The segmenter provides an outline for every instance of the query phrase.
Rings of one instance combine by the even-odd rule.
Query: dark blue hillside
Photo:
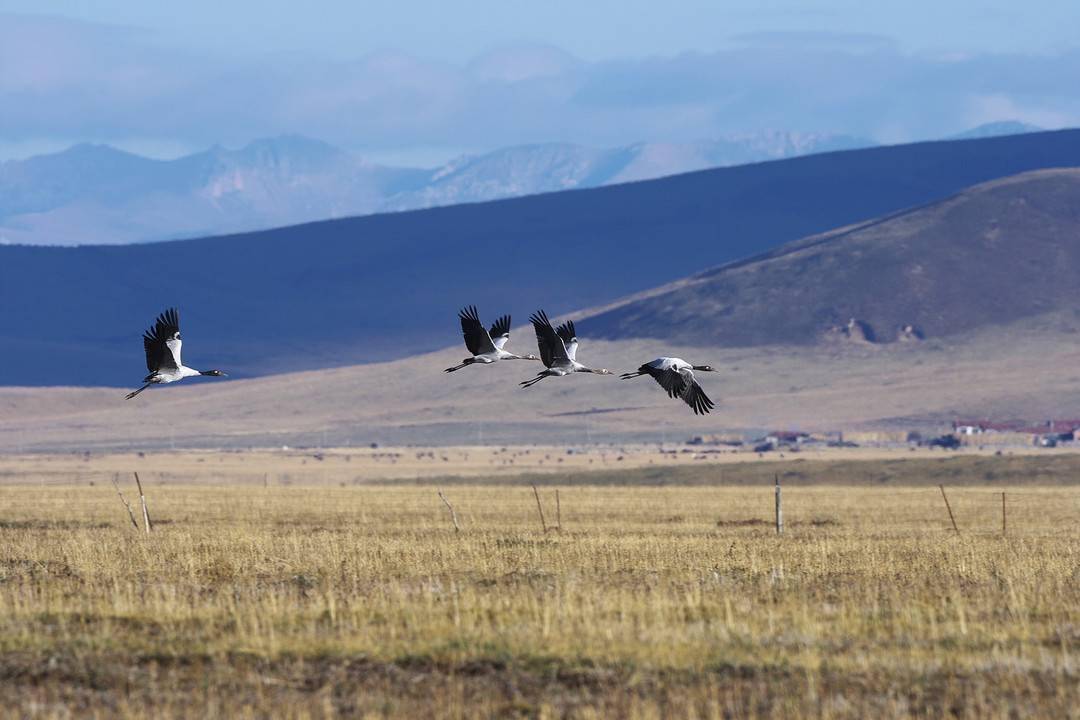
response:
[[[185,361],[196,367],[221,367],[237,377],[395,358],[460,342],[455,315],[461,304],[476,303],[486,321],[507,310],[515,315],[513,347],[526,350],[534,343],[525,323],[528,313],[542,305],[552,315],[604,302],[808,235],[944,197],[979,182],[1037,168],[1080,165],[1080,130],[875,148],[699,172],[641,183],[412,212],[346,219],[230,236],[131,246],[66,248],[0,247],[0,384],[133,384],[144,375],[139,335],[157,313],[172,303],[180,307],[185,336]],[[587,322],[578,330],[588,338]]]

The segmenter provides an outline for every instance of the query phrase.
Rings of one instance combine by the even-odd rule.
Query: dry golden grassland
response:
[[[1063,476],[1038,485],[1021,484],[1024,461],[1045,481],[1045,459],[1010,459],[1015,485],[988,487],[984,467],[962,459],[948,494],[962,534],[953,533],[937,486],[898,484],[851,486],[794,483],[784,489],[786,533],[778,538],[772,529],[773,493],[771,486],[610,485],[613,477],[576,472],[559,484],[559,514],[552,484],[540,486],[547,523],[563,529],[543,533],[531,487],[466,482],[441,486],[461,520],[457,534],[433,484],[186,485],[143,479],[156,529],[149,535],[134,530],[111,484],[0,484],[0,713],[12,716],[264,717],[938,717],[1078,717],[1080,707],[1080,488]],[[906,472],[868,461],[861,471],[872,482]],[[1008,535],[1000,536],[1000,490],[1008,496]],[[139,509],[133,485],[124,479],[125,495]],[[824,477],[807,463],[800,472]]]

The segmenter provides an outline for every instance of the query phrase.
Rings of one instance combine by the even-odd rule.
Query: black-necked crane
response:
[[[125,397],[131,399],[152,385],[175,382],[186,378],[200,375],[220,377],[226,374],[219,370],[200,371],[184,366],[181,359],[181,350],[182,344],[179,324],[178,311],[174,308],[170,308],[158,316],[154,325],[144,333],[143,342],[146,355],[147,367],[150,373],[143,379],[144,385]]]
[[[530,317],[536,334],[541,360],[546,367],[535,378],[519,383],[523,387],[530,387],[544,378],[563,376],[578,372],[606,375],[613,374],[610,370],[589,368],[576,360],[576,351],[578,347],[578,341],[572,321],[563,324],[557,329],[552,326],[544,310],[540,310]]]
[[[709,399],[698,383],[694,371],[716,372],[710,365],[691,365],[681,358],[667,357],[660,357],[648,363],[641,365],[636,372],[622,374],[620,379],[629,379],[645,375],[651,376],[668,394],[672,398],[681,398],[696,414],[705,415],[714,407],[714,403]]]
[[[465,344],[472,357],[466,358],[458,365],[445,369],[445,372],[453,372],[472,364],[489,364],[502,360],[540,360],[537,356],[529,354],[522,356],[507,352],[504,348],[510,337],[511,316],[507,315],[498,318],[489,331],[481,324],[476,306],[470,306],[458,312]]]

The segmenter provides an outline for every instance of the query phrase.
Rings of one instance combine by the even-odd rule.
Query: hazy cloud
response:
[[[905,55],[887,36],[822,33],[757,33],[735,37],[725,51],[588,63],[548,46],[509,47],[486,53],[463,65],[432,61],[385,51],[348,62],[276,56],[262,58],[213,56],[165,45],[143,30],[34,16],[0,15],[0,133],[9,146],[58,138],[98,140],[152,139],[182,147],[244,142],[256,137],[296,131],[369,152],[419,147],[484,148],[527,142],[564,141],[613,146],[641,140],[688,140],[762,129],[831,131],[895,141],[946,135],[986,121],[1016,119],[1048,127],[1080,124],[1080,51],[1047,55]]]
[[[895,39],[887,36],[870,33],[850,33],[819,31],[792,31],[790,32],[758,32],[735,34],[730,39],[730,43],[735,46],[746,46],[759,48],[770,47],[788,50],[796,48],[802,50],[843,50],[855,52],[894,50],[899,47]]]

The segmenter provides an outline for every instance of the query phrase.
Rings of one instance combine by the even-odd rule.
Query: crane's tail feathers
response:
[[[149,383],[128,394],[125,398],[129,400],[133,398],[143,391],[150,387],[152,383]]]
[[[630,379],[638,377],[645,374],[645,373],[638,371],[639,372],[627,373],[622,373],[620,376],[621,379]]]

